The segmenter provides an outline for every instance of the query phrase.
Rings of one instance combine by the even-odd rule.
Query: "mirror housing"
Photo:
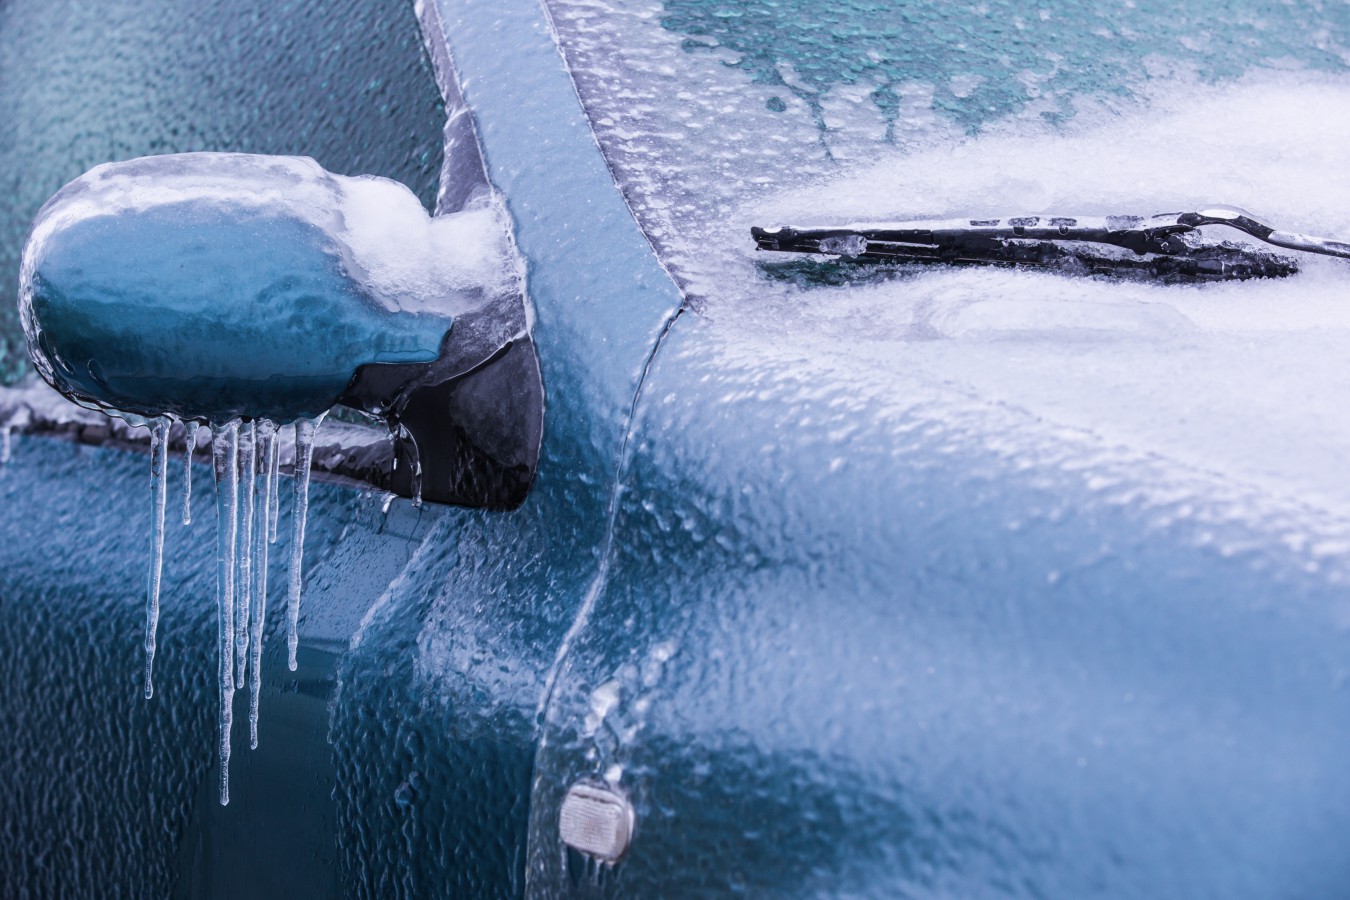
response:
[[[100,165],[63,188],[39,211],[23,255],[19,303],[30,355],[42,378],[73,401],[136,421],[156,418],[222,424],[233,419],[269,419],[280,423],[319,416],[340,404],[385,421],[395,441],[372,443],[346,472],[382,489],[431,501],[507,509],[522,503],[533,479],[542,436],[543,386],[528,323],[521,267],[501,208],[490,199],[453,214],[431,218],[407,188],[384,178],[332,176],[308,158],[194,152]]]

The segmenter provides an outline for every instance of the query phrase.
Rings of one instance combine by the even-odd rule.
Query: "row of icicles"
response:
[[[262,637],[266,612],[269,545],[276,542],[279,505],[278,425],[261,419],[211,425],[211,444],[217,511],[217,573],[220,799],[222,806],[229,802],[229,765],[234,693],[247,676],[250,690],[249,717],[250,748],[257,749]],[[163,556],[167,471],[167,441],[171,419],[161,418],[144,421],[151,433],[152,518],[153,522],[152,552],[148,578],[144,689],[147,700],[153,696],[153,673]],[[288,598],[288,665],[291,672],[297,669],[298,620],[309,484],[315,433],[322,416],[295,422],[294,492]],[[191,523],[191,468],[199,425],[189,421],[185,426],[183,524]]]

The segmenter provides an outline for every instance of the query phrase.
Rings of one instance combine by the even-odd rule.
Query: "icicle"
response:
[[[189,420],[185,425],[184,481],[183,490],[183,498],[182,521],[184,525],[191,524],[192,461],[196,447],[199,423]]]
[[[292,540],[289,579],[288,667],[292,671],[297,670],[298,620],[301,589],[303,546],[307,514],[309,483],[315,432],[323,417],[321,415],[315,419],[300,419],[295,424],[294,499],[292,517]]]
[[[144,640],[145,658],[144,696],[147,700],[153,697],[153,665],[156,646],[156,637],[162,569],[166,502],[167,444],[169,420],[163,418],[153,421],[151,432],[152,539],[152,550],[147,585],[146,625]]]
[[[279,438],[274,438],[271,445],[269,465],[269,496],[267,500],[271,507],[270,518],[270,530],[268,534],[268,541],[275,544],[277,540],[277,524],[279,516],[279,458],[280,442]]]
[[[238,568],[235,640],[236,665],[235,685],[242,688],[248,656],[249,623],[252,583],[251,571],[253,554],[251,541],[254,516],[256,481],[256,455],[255,426],[251,421],[241,425],[239,436],[239,459],[241,498],[243,504],[242,519],[240,523],[238,545]]]
[[[220,709],[219,714],[220,804],[227,805],[229,801],[229,767],[233,693],[235,560],[238,522],[238,421],[232,421],[225,426],[212,426],[212,455],[216,489],[217,525],[218,678]]]
[[[256,749],[258,742],[259,698],[261,683],[261,661],[262,635],[266,613],[269,535],[274,531],[270,498],[275,490],[275,469],[273,463],[276,457],[276,443],[275,426],[265,418],[257,423],[258,454],[262,462],[264,483],[255,534],[250,536],[255,549],[253,601],[249,645],[250,660],[249,665],[250,694],[249,717],[250,749]]]

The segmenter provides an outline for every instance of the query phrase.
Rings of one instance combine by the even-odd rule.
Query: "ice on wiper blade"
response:
[[[1146,217],[1129,215],[1097,217],[1045,216],[868,223],[812,227],[786,226],[752,227],[751,232],[759,250],[827,255],[867,262],[903,261],[1024,266],[1084,274],[1131,274],[1171,281],[1205,281],[1287,276],[1299,270],[1295,259],[1243,243],[1207,240],[1197,229],[1209,225],[1224,225],[1277,247],[1350,259],[1350,244],[1277,229],[1234,207],[1214,207],[1192,212],[1168,213]]]

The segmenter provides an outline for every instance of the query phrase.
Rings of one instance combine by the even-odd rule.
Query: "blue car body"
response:
[[[1350,823],[1350,644],[1343,520],[1335,503],[1304,502],[1135,442],[1072,426],[952,379],[941,344],[917,348],[884,328],[833,327],[812,307],[709,294],[717,269],[688,277],[644,217],[617,147],[597,140],[573,79],[584,62],[559,52],[556,23],[532,0],[423,0],[418,14],[449,103],[445,173],[481,167],[509,210],[523,259],[547,401],[542,454],[530,496],[513,512],[422,506],[338,483],[314,486],[298,672],[284,670],[278,599],[265,657],[260,748],[236,751],[229,807],[215,803],[211,524],[171,525],[155,700],[139,694],[142,589],[150,517],[144,454],[19,434],[0,480],[0,607],[4,782],[0,879],[10,896],[348,896],[1331,897],[1345,893],[1344,835]],[[597,864],[561,841],[558,815],[568,789],[602,784],[633,804],[634,840],[617,864]],[[1015,358],[1024,346],[1005,342],[979,352]]]

